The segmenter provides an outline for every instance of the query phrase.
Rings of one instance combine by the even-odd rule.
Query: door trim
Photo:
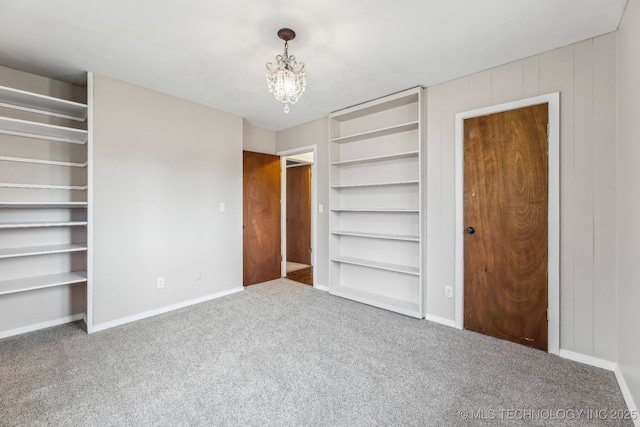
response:
[[[313,152],[313,162],[311,165],[311,241],[312,253],[311,262],[313,267],[313,287],[318,288],[317,273],[317,212],[317,165],[318,161],[317,154],[317,144],[314,144],[293,149],[276,152],[276,155],[280,156],[281,160],[281,237],[282,258],[281,271],[282,277],[286,277],[286,261],[287,257],[286,250],[286,199],[286,157],[304,153]]]
[[[459,113],[455,117],[455,276],[455,324],[457,329],[463,329],[464,301],[464,200],[463,196],[464,182],[464,137],[463,128],[465,119],[546,103],[548,104],[549,135],[548,150],[549,154],[548,165],[548,307],[549,311],[548,332],[548,353],[559,354],[560,334],[560,290],[559,286],[560,230],[559,216],[560,210],[559,153],[560,125],[559,92],[548,94]]]

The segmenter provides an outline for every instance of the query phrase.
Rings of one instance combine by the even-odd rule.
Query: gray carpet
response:
[[[403,316],[336,297],[284,279],[248,287],[244,292],[90,335],[76,323],[0,340],[0,426],[42,426],[167,426],[190,425],[223,426],[269,425],[276,426],[369,426],[376,425],[441,426],[474,425],[633,425],[612,420],[608,411],[626,408],[613,373],[507,342]]]

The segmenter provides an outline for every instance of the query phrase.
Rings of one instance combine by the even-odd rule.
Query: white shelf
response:
[[[420,239],[419,236],[413,235],[398,235],[394,234],[372,233],[363,232],[347,231],[335,231],[330,234],[341,236],[359,237],[366,238],[389,240],[408,241],[419,242]]]
[[[79,144],[86,144],[88,137],[88,132],[85,130],[59,126],[28,121],[4,117],[0,117],[0,133],[42,139]]]
[[[406,185],[419,184],[419,180],[409,180],[405,181],[386,182],[376,183],[372,183],[354,184],[336,185],[330,187],[332,188],[338,189],[343,188],[357,188],[366,187],[385,186]]]
[[[0,202],[0,208],[65,208],[87,208],[87,202]]]
[[[367,213],[419,213],[419,209],[413,209],[391,208],[335,208],[330,210],[333,212],[346,212]]]
[[[419,125],[419,121],[413,121],[411,122],[405,123],[398,125],[391,126],[380,129],[365,132],[331,139],[331,142],[338,143],[344,143],[353,142],[366,139],[370,139],[409,131],[418,129]]]
[[[419,95],[421,88],[417,87],[380,98],[347,108],[330,114],[329,118],[339,122],[351,120],[392,109],[413,103],[419,102]]]
[[[35,277],[10,280],[0,281],[0,295],[15,293],[39,289],[51,287],[60,286],[77,283],[86,282],[87,278],[86,271],[78,271],[72,272]]]
[[[11,88],[0,86],[0,106],[10,108],[64,118],[80,121],[84,121],[87,116],[87,105],[75,102],[43,95]]]
[[[18,162],[22,163],[39,164],[51,165],[58,166],[73,167],[82,168],[87,167],[87,162],[68,162],[48,160],[37,159],[29,158],[13,157],[5,156],[0,156],[0,161]]]
[[[345,286],[332,286],[330,289],[330,293],[334,295],[349,299],[369,305],[417,318],[422,318],[420,311],[419,305],[411,302],[388,297],[363,291]]]
[[[87,190],[87,186],[75,186],[53,185],[27,184],[8,183],[0,183],[0,187],[9,188],[39,189],[62,190],[74,190],[83,191]]]
[[[80,244],[72,244],[54,245],[33,247],[0,249],[0,259],[21,257],[42,255],[86,251],[88,246],[85,242]]]
[[[88,221],[64,221],[62,222],[10,222],[0,223],[0,229],[36,228],[59,227],[86,226]]]
[[[363,163],[369,163],[383,161],[398,159],[406,158],[419,157],[419,151],[411,151],[409,152],[399,153],[387,155],[378,156],[356,159],[333,162],[330,164],[337,166],[344,166]]]
[[[390,271],[412,275],[419,275],[420,273],[419,268],[410,266],[375,261],[348,257],[339,256],[331,259],[331,261],[337,262],[339,263],[355,265],[372,268]]]

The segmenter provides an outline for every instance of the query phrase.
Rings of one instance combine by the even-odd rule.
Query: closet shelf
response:
[[[349,299],[369,305],[380,308],[393,311],[402,314],[418,318],[422,318],[419,305],[408,301],[402,300],[351,288],[344,286],[332,286],[330,290],[331,294]]]
[[[9,188],[39,189],[62,190],[74,190],[83,191],[87,190],[87,186],[76,186],[54,185],[27,184],[9,183],[0,183],[0,187]]]
[[[337,262],[339,263],[355,265],[372,268],[390,271],[412,275],[420,275],[419,268],[410,266],[388,263],[370,260],[349,257],[339,256],[331,259],[331,261]]]
[[[0,86],[0,106],[15,109],[79,121],[84,121],[87,116],[87,105],[71,101],[12,88]]]
[[[379,129],[346,136],[339,137],[331,139],[331,142],[342,144],[366,139],[370,139],[409,131],[418,129],[419,125],[419,121],[414,121],[405,123],[398,125],[391,126]]]
[[[8,222],[0,223],[0,229],[33,228],[61,227],[83,226],[87,226],[87,221],[64,221],[62,222]]]
[[[419,242],[420,238],[416,235],[403,235],[393,234],[373,233],[350,231],[335,231],[330,234],[341,236],[357,237],[377,239],[388,240],[411,241],[415,242]]]
[[[419,180],[408,180],[406,181],[385,182],[377,183],[372,183],[354,184],[334,185],[330,187],[333,188],[338,189],[343,188],[357,188],[366,187],[385,186],[408,185],[415,184],[419,184]]]
[[[60,286],[77,283],[86,282],[87,278],[87,274],[86,271],[76,271],[74,272],[70,272],[50,275],[17,279],[0,281],[0,295],[15,293],[39,289],[51,287]]]
[[[0,208],[62,208],[87,208],[87,202],[0,202]]]
[[[0,161],[18,162],[22,163],[41,164],[58,166],[82,168],[87,167],[87,162],[68,162],[48,160],[37,159],[29,158],[13,157],[5,156],[0,156]]]
[[[22,120],[4,117],[0,117],[0,133],[40,139],[50,140],[78,144],[86,144],[88,137],[88,132],[85,130],[59,126],[41,123]]]
[[[390,160],[407,158],[418,157],[419,153],[418,151],[411,151],[407,152],[385,155],[371,157],[333,162],[330,164],[337,166],[344,166],[363,163],[370,163]]]
[[[87,243],[80,243],[78,244],[71,244],[53,245],[33,247],[14,248],[6,249],[0,249],[0,259],[21,257],[42,255],[62,253],[78,252],[87,250]]]

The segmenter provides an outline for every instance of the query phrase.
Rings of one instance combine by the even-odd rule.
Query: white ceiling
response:
[[[616,30],[628,0],[242,0],[0,0],[0,64],[69,81],[84,82],[84,71],[91,71],[243,116],[252,124],[272,130],[284,129],[323,117],[333,111],[418,85],[429,86]],[[298,35],[289,45],[289,53],[306,63],[308,85],[306,92],[289,114],[283,114],[283,106],[268,93],[264,76],[265,64],[283,51],[283,44],[276,34],[280,27],[291,27]]]

